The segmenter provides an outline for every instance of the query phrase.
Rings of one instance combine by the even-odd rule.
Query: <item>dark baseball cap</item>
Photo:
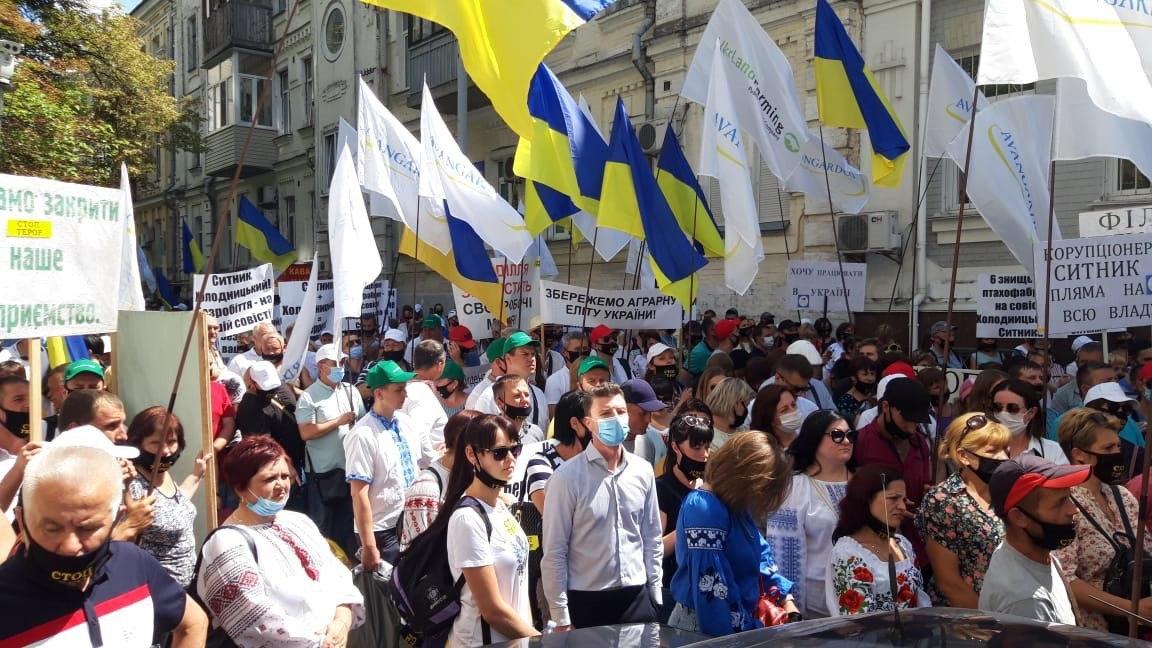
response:
[[[895,408],[906,419],[913,422],[926,424],[930,422],[930,413],[931,399],[926,389],[919,381],[906,378],[897,378],[890,381],[885,388],[883,400],[889,403],[890,407]]]
[[[627,404],[635,405],[648,412],[657,412],[663,410],[666,406],[656,395],[654,391],[647,381],[640,379],[634,379],[622,383],[621,387]]]
[[[1026,496],[1038,488],[1058,489],[1069,488],[1082,484],[1091,477],[1091,465],[1058,465],[1031,453],[1024,453],[1016,458],[1005,461],[994,472],[989,482],[990,496],[993,509],[999,517],[1004,518],[1007,512],[1018,505]]]

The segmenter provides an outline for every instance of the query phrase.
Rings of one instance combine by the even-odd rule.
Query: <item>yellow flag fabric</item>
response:
[[[493,313],[500,312],[502,284],[477,281],[466,278],[458,271],[453,253],[444,254],[422,240],[417,248],[415,232],[405,227],[400,241],[399,252],[419,261],[451,283],[479,299]]]

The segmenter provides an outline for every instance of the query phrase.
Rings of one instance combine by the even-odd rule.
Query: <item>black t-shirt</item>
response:
[[[670,469],[655,480],[659,510],[666,515],[666,522],[662,531],[662,536],[675,531],[682,503],[692,489],[680,482]],[[671,586],[671,580],[677,568],[675,551],[665,552],[663,559],[663,585],[666,589]]]
[[[282,386],[271,401],[258,393],[247,392],[238,405],[235,420],[237,428],[243,436],[260,435],[269,435],[283,447],[298,469],[304,465],[305,444],[300,435],[295,416],[296,400],[290,388]]]
[[[172,631],[183,618],[187,599],[184,590],[151,555],[131,543],[114,541],[110,544],[110,557],[86,592],[53,583],[42,576],[21,551],[0,566],[0,645],[24,646],[33,645],[49,648],[83,646],[149,646],[154,636],[162,636]]]

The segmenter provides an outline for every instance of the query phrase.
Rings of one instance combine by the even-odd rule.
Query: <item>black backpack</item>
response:
[[[447,554],[447,524],[434,527],[418,535],[399,557],[392,573],[389,596],[401,616],[413,632],[425,638],[437,637],[448,632],[461,609],[461,593],[465,583],[463,575],[453,580]],[[463,496],[456,506],[473,508],[483,519],[489,541],[492,529],[485,507],[472,496]],[[482,622],[485,643],[489,643],[490,631],[487,622]],[[451,515],[454,511],[441,510],[438,515]]]
[[[221,626],[210,626],[206,639],[205,648],[238,648],[236,644]],[[194,568],[193,579],[185,591],[204,611],[211,619],[211,612],[206,604],[200,597],[196,587],[198,582],[203,560],[203,545],[201,545]],[[259,564],[257,548],[251,534],[241,526],[235,525],[223,525],[212,531],[205,539],[204,544],[214,535],[224,529],[232,529],[240,533],[243,537],[257,565]]]

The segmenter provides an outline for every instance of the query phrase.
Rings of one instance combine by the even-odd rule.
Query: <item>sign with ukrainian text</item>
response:
[[[1036,295],[1031,276],[1025,274],[980,274],[977,281],[977,321],[976,338],[1001,338],[1006,339],[1039,337],[1037,325]]]
[[[540,315],[542,323],[566,326],[594,326],[602,324],[614,329],[673,329],[679,327],[682,316],[682,307],[676,299],[657,290],[599,290],[542,280],[540,284]]]
[[[279,330],[287,333],[289,327],[295,325],[305,301],[305,292],[308,288],[308,281],[297,281],[285,282],[277,283],[278,300],[276,311],[278,316],[273,320]],[[317,338],[322,330],[333,331],[334,303],[332,280],[321,280],[317,282],[318,290],[314,321],[309,336],[310,340]]]
[[[864,299],[866,282],[867,264],[857,263],[818,262],[806,261],[790,261],[786,287],[789,310],[823,312],[845,312],[845,289],[847,293],[847,304],[852,312],[864,311]]]
[[[475,338],[481,339],[490,337],[495,321],[500,319],[512,327],[524,330],[531,328],[533,320],[541,313],[538,296],[540,277],[539,265],[527,262],[515,263],[498,256],[493,262],[494,269],[502,283],[504,313],[494,313],[477,298],[456,286],[452,287],[459,323],[469,329]]]
[[[1037,269],[1037,304],[1041,309],[1046,290],[1049,302],[1051,335],[1066,335],[1147,325],[1152,321],[1152,293],[1149,289],[1152,281],[1152,234],[1123,234],[1111,236],[1062,240],[1053,242],[1051,253],[1051,282],[1042,270],[1046,268],[1046,242],[1038,242],[1035,248],[1034,264]]]
[[[3,279],[0,283],[0,338],[22,338],[110,332],[116,330],[124,229],[121,191],[117,189],[89,186],[21,176],[0,175],[0,252],[3,256]]]
[[[1098,211],[1080,212],[1079,217],[1079,232],[1081,237],[1092,237],[1107,236],[1119,234],[1129,234],[1152,233],[1152,205],[1134,205]]]
[[[265,264],[257,267],[230,273],[209,274],[209,282],[200,309],[213,315],[219,321],[221,338],[233,337],[250,330],[258,323],[272,320],[274,303],[274,272],[271,264]],[[198,296],[205,279],[205,275],[193,275],[193,294]]]

